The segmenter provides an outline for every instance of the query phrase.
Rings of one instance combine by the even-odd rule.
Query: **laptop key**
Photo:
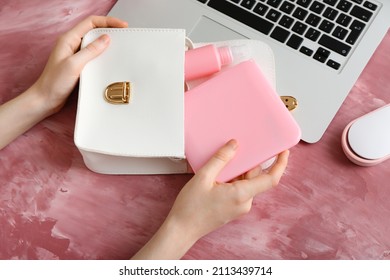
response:
[[[276,26],[274,30],[272,32],[270,36],[271,37],[282,43],[284,43],[287,39],[290,34],[290,32],[289,31],[278,26]]]
[[[252,9],[255,4],[256,4],[256,0],[245,0],[241,2],[241,6],[242,6],[248,9]]]
[[[334,6],[337,2],[339,0],[324,0],[323,2],[329,5]]]
[[[368,1],[366,1],[363,6],[370,9],[370,10],[374,11],[376,10],[378,6],[377,5],[372,3]]]
[[[260,3],[258,3],[253,10],[253,11],[261,16],[264,16],[268,9],[268,7]]]
[[[210,0],[207,5],[222,13],[247,25],[252,28],[257,30],[262,33],[268,35],[275,24],[268,21],[249,12],[244,10],[238,6],[229,2],[220,0]]]
[[[346,36],[348,34],[348,30],[345,29],[339,26],[337,26],[332,34],[332,35],[341,40],[343,40]]]
[[[297,4],[302,6],[306,8],[309,6],[312,0],[298,0],[297,3]]]
[[[331,59],[330,58],[326,64],[327,65],[336,70],[337,70],[339,69],[341,65],[337,62]]]
[[[333,51],[334,51],[343,56],[347,56],[351,49],[351,47],[346,44],[331,37],[325,34],[323,34],[318,42],[321,45]]]
[[[290,28],[293,23],[294,23],[294,19],[288,16],[284,15],[279,22],[279,26],[280,25],[286,28]]]
[[[322,14],[321,13],[325,7],[325,5],[324,4],[317,1],[316,1],[311,5],[310,10],[318,14]]]
[[[286,13],[287,14],[289,14],[294,10],[295,6],[295,5],[289,2],[285,1],[280,8],[280,10]]]
[[[337,23],[342,25],[346,27],[347,27],[350,22],[351,22],[352,19],[353,18],[347,15],[342,13],[342,14],[339,15],[336,21]]]
[[[318,16],[314,14],[310,14],[307,18],[305,22],[311,25],[312,26],[316,27],[319,23],[321,20],[322,19]]]
[[[294,49],[298,49],[302,42],[303,42],[303,38],[302,38],[299,36],[295,34],[293,34],[290,38],[286,44],[290,47]]]
[[[365,26],[365,24],[357,20],[354,20],[350,27],[351,31],[348,37],[347,36],[346,42],[350,44],[354,44],[355,43],[362,32]]]
[[[313,28],[308,28],[310,29],[306,32],[305,37],[315,42],[319,37],[321,34],[321,32]]]
[[[308,14],[308,10],[307,12],[306,10],[299,7],[297,7],[294,12],[293,14],[293,18],[294,17],[300,20],[304,20],[307,14]]]
[[[364,20],[362,21],[368,22],[370,19],[373,13],[367,10],[357,6],[356,6],[351,10],[350,14],[354,16],[359,19]]]
[[[267,3],[269,5],[275,8],[277,8],[280,4],[282,1],[283,0],[268,0]]]
[[[313,54],[313,50],[307,47],[303,46],[300,48],[300,52],[308,56],[311,56]]]
[[[280,12],[273,9],[271,9],[266,16],[266,18],[274,22],[278,22],[276,21],[280,18],[281,14]]]
[[[325,32],[330,33],[331,31],[334,27],[335,26],[334,23],[333,23],[329,21],[324,19],[321,24],[320,23],[319,29]]]
[[[338,11],[332,8],[328,7],[323,14],[323,16],[331,20],[333,20],[337,17],[338,13]]]
[[[348,12],[352,5],[352,3],[348,1],[342,0],[341,0],[337,6],[337,8],[345,12]]]
[[[292,32],[293,31],[301,35],[303,35],[307,28],[307,25],[304,24],[300,22],[296,22],[292,28]]]
[[[325,49],[320,47],[316,52],[313,57],[313,58],[322,63],[324,63],[326,61],[330,54],[330,51],[329,51]]]

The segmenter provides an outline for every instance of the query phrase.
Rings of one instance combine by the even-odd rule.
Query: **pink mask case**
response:
[[[274,89],[272,82],[272,70],[272,65],[268,64],[264,67],[268,72],[266,76],[258,64],[258,60],[250,59],[239,62],[227,68],[189,90],[185,94],[185,151],[187,160],[195,173],[207,162],[218,149],[231,139],[236,139],[239,145],[234,158],[226,165],[217,178],[218,182],[227,182],[274,157],[281,152],[297,144],[301,136],[300,128]]]

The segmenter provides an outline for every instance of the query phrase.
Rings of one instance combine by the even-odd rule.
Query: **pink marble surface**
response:
[[[251,213],[203,238],[185,255],[184,259],[390,259],[390,161],[374,167],[366,168],[356,166],[347,160],[341,149],[340,138],[343,128],[354,118],[390,102],[389,82],[390,78],[390,31],[359,79],[321,141],[313,145],[301,143],[292,149],[289,164],[286,173],[278,187],[256,198]],[[92,173],[84,166],[81,156],[73,143],[73,135],[77,96],[75,92],[63,110],[34,127],[0,152],[0,259],[127,259],[149,239],[164,219],[181,187],[188,181],[191,175],[137,176],[106,176]],[[30,86],[41,72],[57,35],[72,27],[75,23],[90,14],[107,14],[115,0],[72,0],[42,1],[0,0],[0,85],[0,103],[5,102]]]

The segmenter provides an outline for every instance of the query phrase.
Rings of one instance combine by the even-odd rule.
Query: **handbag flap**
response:
[[[111,155],[141,157],[171,157],[184,158],[184,70],[185,30],[177,29],[126,29],[103,28],[91,30],[83,39],[82,48],[103,34],[108,34],[111,40],[108,48],[98,57],[87,64],[81,73],[79,91],[79,97],[75,133],[75,144],[80,149]],[[111,104],[105,100],[104,95],[107,86],[117,82],[130,82],[131,91],[129,104]]]

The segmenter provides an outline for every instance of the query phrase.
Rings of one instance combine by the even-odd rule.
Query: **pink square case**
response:
[[[264,76],[255,61],[249,60],[232,67],[214,76],[210,79],[185,93],[185,153],[188,161],[195,173],[204,165],[221,146],[231,139],[237,139],[239,146],[235,156],[216,177],[218,182],[227,182],[271,158],[283,151],[290,148],[299,142],[301,135],[300,128],[275,91]]]

